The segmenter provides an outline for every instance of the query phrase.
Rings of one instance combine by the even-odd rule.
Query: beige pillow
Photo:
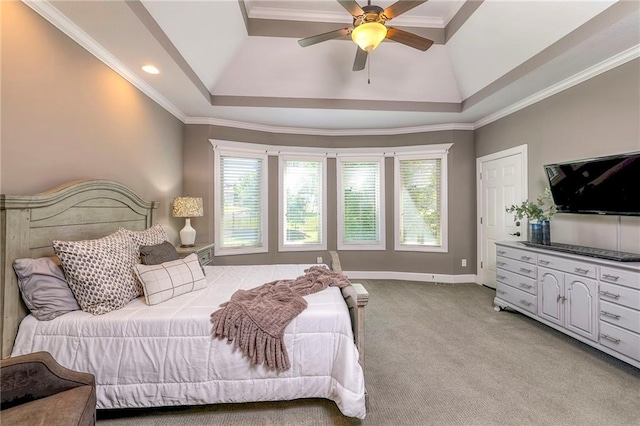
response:
[[[123,228],[119,228],[119,232],[125,233],[136,245],[136,251],[138,252],[141,246],[150,246],[160,244],[169,239],[162,225],[157,224],[142,231],[134,231]],[[137,285],[137,295],[141,297],[144,293],[142,285],[138,280]],[[136,263],[143,263],[138,254]]]
[[[206,280],[197,257],[194,253],[182,259],[180,259],[156,265],[149,265],[137,264],[134,269],[139,280],[143,284],[145,298],[148,305],[154,305],[173,298],[180,295],[205,288],[207,284]]]

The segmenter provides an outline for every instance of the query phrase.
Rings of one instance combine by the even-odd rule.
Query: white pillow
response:
[[[191,254],[184,258],[155,265],[136,264],[134,270],[139,280],[143,286],[145,298],[148,305],[155,305],[180,295],[205,288],[207,283],[196,254]]]

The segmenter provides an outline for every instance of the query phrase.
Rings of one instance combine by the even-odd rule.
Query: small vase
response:
[[[542,225],[539,223],[530,223],[529,226],[529,242],[536,244],[541,244],[542,242]]]
[[[550,222],[549,220],[545,220],[541,222],[541,243],[544,245],[549,245],[551,244],[550,235]]]

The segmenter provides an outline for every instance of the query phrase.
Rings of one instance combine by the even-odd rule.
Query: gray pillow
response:
[[[168,241],[167,241],[154,245],[144,245],[140,246],[140,256],[142,264],[149,265],[155,265],[179,259],[179,256],[173,244]]]
[[[80,309],[61,268],[52,258],[45,257],[34,259],[18,259],[12,264],[18,278],[18,283],[23,300],[30,311],[38,320],[47,321],[69,312]]]

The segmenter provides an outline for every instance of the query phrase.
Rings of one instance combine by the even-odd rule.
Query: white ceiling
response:
[[[352,17],[335,0],[299,0],[277,1],[256,0],[174,1],[35,1],[24,1],[184,122],[224,124],[275,131],[365,133],[403,132],[431,128],[475,128],[613,67],[640,56],[640,3],[636,1],[575,0],[553,1],[487,0],[473,3],[462,0],[431,0],[394,19],[387,24],[423,35],[434,34],[436,42],[426,53],[388,40],[369,55],[370,68],[355,73],[351,69],[357,46],[347,37],[301,48],[297,39],[351,25]],[[152,76],[141,71],[142,64],[154,63],[162,72]],[[394,1],[373,1],[383,9]]]

